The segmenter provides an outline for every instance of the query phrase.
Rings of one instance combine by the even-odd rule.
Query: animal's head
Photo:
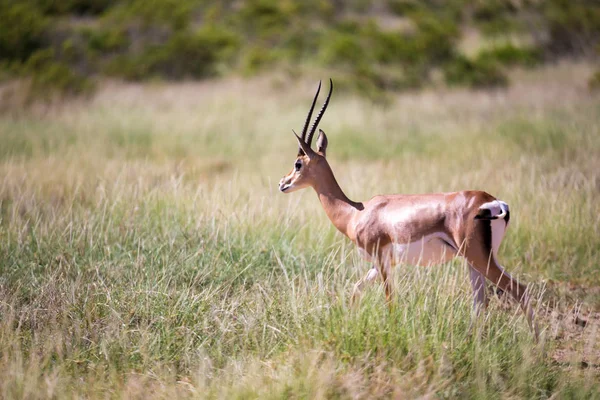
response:
[[[321,81],[319,85],[304,125],[301,136],[299,136],[292,130],[298,142],[299,149],[292,170],[280,180],[279,185],[280,191],[287,193],[310,186],[314,186],[319,176],[321,176],[324,168],[329,169],[329,166],[325,158],[328,141],[324,132],[320,129],[316,144],[316,151],[311,148],[312,138],[327,107],[332,94],[333,84],[330,78],[330,89],[327,97],[312,126],[308,129],[311,118],[321,87]]]

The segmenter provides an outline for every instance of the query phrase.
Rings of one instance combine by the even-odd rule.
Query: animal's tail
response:
[[[480,206],[477,214],[475,217],[475,219],[489,220],[504,219],[507,224],[510,218],[510,211],[507,203],[499,200],[494,200],[494,201],[486,203]]]

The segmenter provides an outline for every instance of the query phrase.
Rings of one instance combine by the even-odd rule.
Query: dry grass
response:
[[[567,63],[542,70],[519,72],[511,89],[496,92],[432,91],[399,95],[387,106],[372,104],[350,94],[336,92],[321,126],[330,136],[329,158],[340,183],[350,197],[359,201],[380,193],[483,189],[510,203],[514,216],[500,254],[505,267],[540,292],[538,307],[546,333],[540,346],[535,344],[516,306],[495,299],[485,318],[470,332],[470,289],[460,261],[428,270],[406,266],[397,271],[398,300],[394,312],[385,311],[380,287],[368,292],[358,311],[348,310],[347,299],[354,281],[368,268],[343,237],[332,228],[311,191],[286,195],[277,192],[277,180],[291,168],[296,146],[290,131],[302,123],[315,83],[302,80],[288,82],[280,77],[144,86],[109,83],[91,100],[5,112],[0,119],[0,394],[6,398],[88,397],[341,398],[405,397],[598,397],[600,304],[600,139],[599,98],[585,89],[591,66]],[[585,329],[573,323],[575,314],[589,321]]]

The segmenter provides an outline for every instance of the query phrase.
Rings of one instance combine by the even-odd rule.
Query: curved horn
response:
[[[319,81],[319,83],[317,91],[315,95],[310,109],[305,122],[302,132],[301,137],[303,141],[305,141],[307,130],[317,99],[320,92],[321,86],[321,81]]]
[[[327,107],[331,97],[333,89],[333,83],[331,77],[330,80],[330,89],[327,97],[312,126],[308,134],[306,141],[306,142],[310,148],[312,140],[312,139],[316,129]]]
[[[307,155],[310,159],[314,153],[310,147],[306,144],[302,138],[298,136],[296,132],[292,129],[293,134],[295,135],[298,141],[299,150],[298,155],[298,156]]]

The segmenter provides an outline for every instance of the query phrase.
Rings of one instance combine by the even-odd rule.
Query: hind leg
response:
[[[481,273],[471,266],[469,266],[470,279],[471,285],[473,292],[473,311],[474,315],[479,315],[482,310],[486,308],[488,303],[487,294],[485,288],[485,276]]]
[[[505,292],[509,293],[518,302],[525,313],[529,324],[533,331],[537,339],[539,335],[538,329],[534,321],[534,314],[531,304],[531,300],[527,290],[526,286],[511,277],[497,261],[493,249],[492,230],[491,221],[487,220],[476,220],[473,224],[473,233],[467,242],[464,251],[464,256],[473,268]]]

